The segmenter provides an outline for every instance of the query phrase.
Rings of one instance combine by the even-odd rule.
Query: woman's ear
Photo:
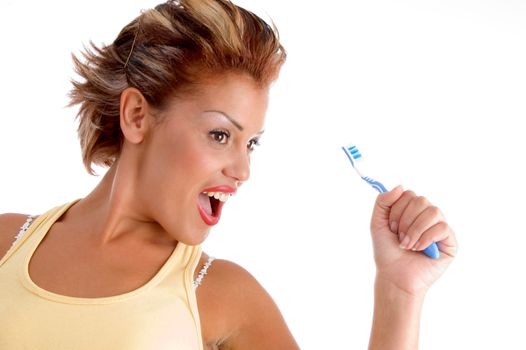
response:
[[[127,88],[121,93],[120,102],[120,126],[125,139],[131,143],[138,144],[142,142],[150,126],[149,123],[149,105],[142,93],[135,88]]]

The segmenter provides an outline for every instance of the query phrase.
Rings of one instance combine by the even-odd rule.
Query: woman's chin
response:
[[[211,227],[206,227],[208,228],[196,230],[192,234],[186,235],[179,241],[187,245],[194,246],[202,244],[206,239],[208,236],[210,232]]]

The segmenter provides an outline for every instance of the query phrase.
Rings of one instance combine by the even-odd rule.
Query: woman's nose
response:
[[[245,147],[244,151],[237,152],[231,159],[227,166],[224,169],[224,174],[229,177],[233,178],[239,186],[244,182],[248,180],[250,176],[250,155]]]

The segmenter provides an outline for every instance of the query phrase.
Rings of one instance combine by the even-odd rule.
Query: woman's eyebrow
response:
[[[233,125],[241,131],[245,130],[244,129],[236,120],[224,112],[217,110],[208,110],[204,112],[211,112],[218,113],[222,115],[228,119]]]

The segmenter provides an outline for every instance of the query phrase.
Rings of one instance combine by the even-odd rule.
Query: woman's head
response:
[[[114,43],[100,48],[94,47],[84,53],[85,63],[74,56],[76,71],[84,81],[75,82],[71,94],[71,105],[79,104],[79,132],[84,164],[89,172],[93,173],[92,164],[111,166],[119,156],[124,140],[120,125],[120,100],[122,92],[128,88],[137,88],[152,108],[162,111],[173,98],[191,94],[197,91],[203,82],[219,76],[231,73],[246,75],[252,78],[255,84],[263,88],[267,86],[275,79],[286,56],[275,29],[254,14],[237,6],[226,0],[183,0],[166,2],[153,9],[147,10],[122,29]]]
[[[177,241],[192,245],[201,243],[206,237],[210,228],[219,222],[224,200],[237,191],[240,185],[249,179],[251,153],[262,133],[268,100],[268,87],[262,87],[246,74],[230,73],[205,80],[193,94],[171,98],[161,111],[153,110],[142,94],[136,88],[127,88],[121,96],[121,128],[125,139],[120,156],[112,170],[119,174],[113,177],[112,190],[114,195],[125,201],[128,214],[137,219],[156,222]]]

